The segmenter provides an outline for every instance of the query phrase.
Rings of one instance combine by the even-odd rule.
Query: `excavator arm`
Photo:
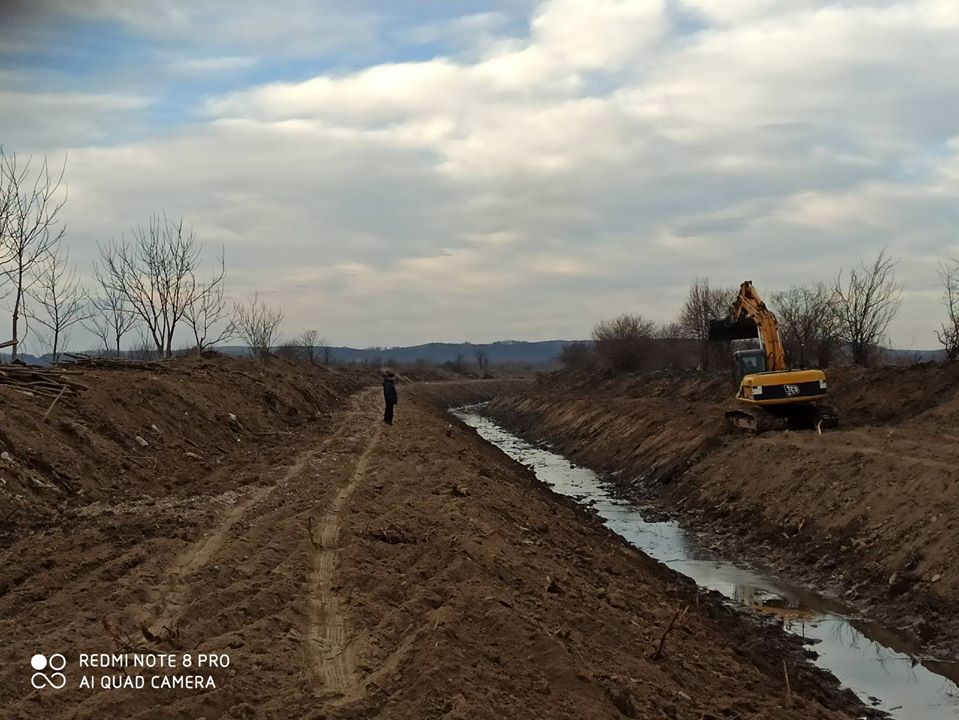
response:
[[[753,286],[752,281],[746,281],[741,284],[738,295],[730,310],[729,316],[723,320],[714,320],[710,322],[709,339],[716,341],[728,341],[736,339],[750,339],[758,337],[766,354],[766,369],[770,371],[782,371],[787,369],[784,350],[776,317],[767,307]]]

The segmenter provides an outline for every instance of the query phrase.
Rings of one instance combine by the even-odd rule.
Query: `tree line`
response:
[[[788,360],[794,367],[825,367],[845,358],[862,367],[877,363],[890,325],[899,312],[904,287],[895,278],[896,261],[884,249],[870,262],[864,262],[846,272],[842,269],[832,281],[793,286],[770,294],[766,302],[777,317]],[[693,280],[675,320],[661,324],[637,314],[627,314],[597,323],[592,332],[592,343],[574,343],[565,347],[561,359],[565,365],[582,369],[597,367],[616,372],[674,368],[716,369],[729,367],[732,351],[729,343],[713,343],[708,340],[709,320],[727,317],[738,293],[738,287],[715,287],[705,277]],[[959,259],[951,258],[938,264],[946,318],[936,335],[949,359],[959,359]]]
[[[45,158],[39,161],[0,149],[0,300],[6,301],[11,320],[10,340],[1,343],[15,361],[31,331],[42,348],[58,361],[74,330],[82,326],[98,340],[100,353],[119,355],[130,350],[141,356],[172,357],[176,338],[198,353],[228,340],[243,340],[257,359],[265,359],[278,341],[283,311],[266,303],[255,292],[244,302],[229,302],[226,292],[226,264],[222,250],[211,273],[203,272],[203,245],[182,219],[159,212],[117,239],[98,245],[99,256],[92,267],[93,282],[85,285],[70,260],[63,213],[68,198],[64,181],[66,162],[53,169]],[[313,350],[326,344],[311,330],[293,342],[309,349],[311,359],[321,357]]]

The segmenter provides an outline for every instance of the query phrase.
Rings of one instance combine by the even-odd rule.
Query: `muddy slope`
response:
[[[12,718],[396,718],[707,718],[740,717],[833,719],[858,717],[862,708],[829,677],[806,663],[800,643],[773,626],[736,613],[631,548],[574,504],[554,497],[526,470],[451,421],[434,403],[406,388],[394,427],[383,426],[378,387],[341,399],[325,418],[283,431],[268,457],[224,456],[212,475],[156,484],[150,496],[140,484],[131,493],[103,494],[46,524],[38,517],[31,532],[12,539],[2,551],[0,606],[0,715]],[[230,668],[214,670],[215,688],[81,690],[75,665],[79,652],[181,653],[185,651],[228,653]],[[62,691],[31,690],[28,663],[33,652],[55,650],[68,656],[70,685]],[[245,426],[272,415],[251,397],[238,415]],[[687,609],[664,640],[664,632],[679,609]]]
[[[145,499],[221,492],[237,483],[237,471],[244,479],[283,455],[276,450],[298,434],[326,421],[367,378],[357,374],[275,360],[265,367],[249,361],[211,354],[208,358],[183,358],[151,369],[90,369],[68,375],[71,381],[86,389],[60,399],[52,409],[49,397],[26,395],[18,389],[0,384],[0,544],[7,545],[28,530],[43,528],[95,501],[125,498]]]
[[[785,432],[754,437],[726,434],[720,420],[729,390],[728,380],[693,374],[651,375],[602,381],[559,374],[547,377],[526,392],[498,399],[490,408],[491,414],[525,436],[547,442],[584,464],[612,473],[623,493],[681,515],[690,523],[711,532],[714,540],[765,564],[774,564],[919,637],[931,650],[952,656],[959,654],[959,571],[953,560],[959,537],[959,368],[931,364],[913,367],[830,372],[833,399],[843,419],[843,428],[820,436],[813,432]]]

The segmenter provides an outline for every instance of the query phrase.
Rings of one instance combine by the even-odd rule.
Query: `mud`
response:
[[[949,659],[959,657],[959,572],[953,560],[959,536],[959,404],[959,372],[954,366],[930,365],[873,371],[851,370],[830,373],[830,389],[844,422],[837,431],[772,433],[757,437],[726,432],[721,421],[729,380],[695,373],[650,375],[601,381],[580,376],[552,376],[526,391],[499,399],[490,406],[491,414],[524,437],[545,442],[579,462],[610,474],[622,496],[652,506],[704,534],[706,543],[722,547],[729,554],[777,569],[847,602],[870,617],[908,633],[926,655]]]
[[[260,376],[254,367],[187,367],[185,377],[103,377],[97,381],[109,400],[90,398],[67,410],[69,419],[101,420],[112,436],[90,429],[89,448],[72,474],[83,490],[65,507],[40,498],[41,488],[17,487],[22,508],[37,509],[26,524],[7,526],[0,568],[0,710],[9,718],[530,718],[848,718],[861,716],[863,707],[830,676],[808,663],[802,642],[783,633],[777,622],[744,615],[631,547],[571,500],[558,499],[527,470],[447,417],[436,404],[403,387],[395,427],[382,426],[378,387],[351,394],[354,379],[335,374]],[[216,686],[125,687],[150,673],[138,667],[109,672],[117,689],[79,687],[83,675],[102,676],[102,670],[78,668],[81,653],[150,657],[227,656],[230,662],[206,670]],[[109,473],[136,450],[129,436],[158,425],[166,444],[155,453],[157,471]],[[61,690],[31,688],[30,658],[37,652],[65,655],[67,686]],[[17,456],[32,458],[31,472],[69,462],[69,442],[43,444],[14,434]],[[129,392],[150,381],[161,388],[139,411]],[[209,468],[182,461],[188,439],[202,446]],[[190,425],[179,427],[180,403],[193,402]],[[161,674],[173,683],[183,667]],[[222,416],[233,411],[242,427]]]
[[[706,547],[674,521],[652,521],[630,502],[614,497],[615,489],[591,470],[574,465],[560,455],[521,440],[478,413],[482,409],[474,406],[454,411],[457,416],[476,429],[480,435],[517,460],[532,467],[538,478],[557,492],[574,498],[597,512],[612,530],[652,557],[695,581],[699,586],[722,593],[730,601],[780,619],[784,628],[813,644],[816,664],[830,671],[861,698],[902,720],[951,720],[959,714],[959,664],[915,661],[911,643],[885,627],[862,621],[841,604],[814,594],[777,576],[737,563]]]

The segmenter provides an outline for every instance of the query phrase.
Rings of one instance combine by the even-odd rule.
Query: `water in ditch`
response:
[[[454,415],[512,458],[532,468],[538,478],[556,492],[593,506],[611,529],[654,558],[697,582],[700,586],[720,592],[730,600],[783,618],[785,629],[811,640],[818,655],[815,663],[833,673],[843,685],[854,691],[863,701],[904,720],[956,720],[959,716],[959,664],[916,657],[910,644],[895,632],[878,624],[862,620],[837,603],[777,577],[757,571],[704,548],[676,522],[652,522],[644,519],[641,508],[612,497],[608,483],[591,470],[575,466],[562,456],[522,440],[477,412],[476,405],[452,411]]]

